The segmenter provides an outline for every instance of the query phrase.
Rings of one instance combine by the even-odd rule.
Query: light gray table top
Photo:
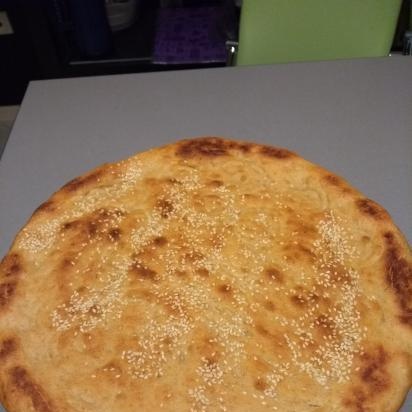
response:
[[[101,163],[120,159],[142,150],[188,136],[217,135],[268,143],[288,148],[344,177],[356,187],[386,208],[408,239],[412,241],[412,85],[412,58],[404,57],[281,65],[111,76],[31,82],[0,163],[0,255],[5,254],[15,234],[38,205],[65,182]],[[412,410],[412,396],[401,411]]]

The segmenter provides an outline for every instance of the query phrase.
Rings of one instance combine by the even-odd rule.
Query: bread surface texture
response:
[[[135,155],[125,160],[104,165],[69,182],[40,206],[17,236],[0,265],[0,399],[9,412],[97,412],[174,411],[207,412],[217,411],[342,412],[398,412],[412,382],[412,260],[409,245],[383,208],[357,191],[341,178],[285,149],[246,142],[213,137],[184,140]]]

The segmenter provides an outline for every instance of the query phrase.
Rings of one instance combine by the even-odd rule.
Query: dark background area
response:
[[[225,62],[215,63],[181,64],[154,64],[152,58],[156,21],[159,8],[164,5],[193,7],[202,6],[219,6],[226,9],[220,27],[223,36],[230,41],[236,39],[239,11],[230,0],[188,0],[172,1],[150,0],[139,0],[136,20],[130,28],[116,32],[110,33],[110,47],[107,51],[90,56],[79,49],[70,6],[76,0],[0,0],[0,10],[6,11],[13,28],[14,34],[0,36],[0,105],[12,105],[21,103],[27,84],[31,80],[124,73],[155,71],[163,70],[223,66]],[[401,52],[404,32],[408,28],[410,0],[404,0],[392,48],[393,52]]]

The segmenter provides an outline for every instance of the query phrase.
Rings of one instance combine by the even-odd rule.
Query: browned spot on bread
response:
[[[54,201],[49,199],[41,204],[42,205],[38,206],[36,210],[34,211],[33,216],[41,212],[51,212],[55,210],[55,205]]]
[[[197,156],[208,157],[214,157],[219,156],[226,155],[232,143],[219,138],[211,137],[206,137],[204,138],[195,139],[182,142],[179,146],[176,153],[178,156],[185,157],[193,157]]]
[[[78,339],[82,341],[82,345],[85,351],[86,352],[91,355],[95,358],[99,358],[104,350],[104,340],[102,339],[102,335],[101,331],[95,331],[88,333],[82,333],[78,334]],[[94,305],[88,312],[89,316],[93,316],[97,318],[101,316],[102,310],[99,306]]]
[[[257,194],[249,193],[244,193],[243,196],[244,199],[247,200],[253,201],[259,199],[259,196]]]
[[[204,257],[205,256],[201,253],[194,250],[192,250],[184,254],[185,261],[186,260],[187,260],[191,262],[197,262],[201,261]]]
[[[384,350],[382,346],[379,346],[371,350],[366,351],[360,358],[361,365],[357,376],[358,382],[353,389],[348,397],[345,398],[343,402],[345,406],[349,406],[353,408],[352,410],[358,412],[365,411],[372,412],[372,410],[367,406],[382,394],[390,389],[391,385],[390,375],[387,369],[388,364],[390,360],[389,354]]]
[[[323,180],[327,182],[329,184],[339,189],[343,192],[345,193],[349,193],[353,192],[353,189],[348,186],[343,179],[335,175],[331,174],[328,174],[323,176]]]
[[[330,339],[337,340],[339,336],[338,335],[336,331],[336,329],[335,322],[327,316],[325,315],[320,315],[315,319],[314,324],[314,326],[319,337],[323,337],[321,336],[327,337],[330,341]]]
[[[294,295],[290,297],[291,302],[292,302],[295,306],[300,307],[306,306],[306,299],[304,298],[300,295]]]
[[[52,412],[56,411],[51,402],[46,396],[41,388],[38,384],[34,383],[27,371],[23,368],[18,366],[10,369],[9,373],[12,383],[18,390],[31,399],[33,407],[36,412]]]
[[[87,293],[87,288],[85,286],[81,286],[76,289],[76,291],[81,295],[85,295],[83,294]]]
[[[70,347],[71,344],[72,346],[73,340],[73,331],[71,330],[67,331],[64,331],[59,334],[57,339],[57,346],[58,350],[63,350],[66,348]]]
[[[119,228],[113,228],[109,230],[108,236],[110,240],[114,242],[119,240],[121,236],[121,229]]]
[[[141,279],[154,281],[158,280],[157,272],[143,265],[138,262],[135,262],[131,267],[131,271],[135,274]]]
[[[198,268],[197,270],[196,268],[196,273],[200,276],[206,278],[210,276],[210,274],[208,270],[204,268]]]
[[[8,277],[15,276],[19,275],[22,271],[22,265],[21,258],[19,254],[15,252],[5,256],[2,260],[0,264],[1,268],[3,271],[5,276]]]
[[[104,209],[99,209],[89,216],[82,221],[85,231],[89,238],[93,238],[97,235],[105,231],[105,223],[108,223],[109,221],[108,211]]]
[[[265,309],[267,309],[267,310],[272,312],[276,310],[276,307],[273,302],[269,300],[270,301],[265,301],[264,304]]]
[[[312,225],[306,225],[302,224],[301,227],[301,233],[306,236],[312,236],[317,234],[317,229]]]
[[[333,320],[332,320],[325,315],[319,315],[316,319],[314,324],[320,328],[321,328],[330,330],[334,328],[334,324]]]
[[[98,183],[103,173],[100,169],[96,171],[91,173],[91,174],[84,176],[78,177],[70,181],[65,185],[64,185],[62,189],[68,192],[72,192],[76,191],[81,188]]]
[[[332,185],[336,186],[340,186],[342,183],[341,179],[338,176],[330,174],[328,174],[324,176],[324,180]]]
[[[379,393],[385,390],[390,386],[389,375],[386,369],[387,364],[389,359],[389,356],[380,345],[374,352],[370,353],[365,353],[362,358],[363,366],[360,370],[360,376],[362,381],[366,383],[369,388],[371,393]]]
[[[168,218],[174,210],[173,205],[171,202],[165,199],[159,199],[156,203],[156,207],[159,209],[161,217],[166,218]]]
[[[66,233],[75,234],[72,239],[74,242],[73,247],[81,243],[79,236],[83,237],[83,241],[93,239],[102,240],[107,238],[112,241],[115,241],[119,239],[121,234],[120,228],[116,227],[116,221],[123,213],[115,209],[111,210],[108,210],[104,208],[100,208],[79,219],[66,222],[61,226],[61,232]]]
[[[107,375],[111,375],[113,378],[117,379],[116,376],[122,375],[123,371],[121,367],[116,360],[114,360],[105,364],[101,369],[101,371]]]
[[[272,268],[266,268],[264,272],[265,276],[268,280],[273,282],[273,281],[281,283],[283,283],[284,279],[284,277],[283,273],[279,270],[271,267]]]
[[[361,388],[354,388],[352,393],[350,397],[346,398],[343,400],[343,404],[345,407],[349,407],[351,412],[372,412],[369,408],[364,405],[366,400],[367,400],[367,397]]]
[[[168,241],[165,237],[161,236],[154,238],[153,243],[157,246],[162,247],[160,246],[165,246],[168,242]]]
[[[412,265],[401,254],[401,249],[392,232],[386,232],[384,235],[386,249],[384,254],[386,279],[387,284],[392,288],[401,311],[399,318],[402,323],[412,326]]]
[[[285,149],[273,147],[271,146],[261,146],[260,151],[263,155],[274,158],[279,159],[285,159],[293,157],[294,155],[293,153]]]
[[[62,270],[66,270],[72,268],[74,265],[74,261],[72,257],[64,257],[60,263],[60,267]]]
[[[102,311],[102,310],[101,306],[97,304],[93,304],[92,307],[91,305],[87,311],[88,314],[93,317],[98,317],[101,315]]]
[[[268,388],[268,386],[266,382],[263,378],[259,377],[254,381],[254,388],[260,391],[263,391]]]
[[[220,180],[215,179],[208,182],[208,184],[209,186],[214,187],[221,187],[224,183]]]
[[[218,362],[218,355],[220,355],[216,352],[213,352],[210,356],[207,356],[205,357],[206,363],[208,366],[212,366],[217,364]]]
[[[166,297],[159,297],[158,302],[162,304],[168,314],[175,316],[187,316],[187,305],[179,300],[181,295],[177,294],[176,294],[174,298]]]
[[[292,262],[298,262],[307,261],[312,264],[316,259],[316,255],[307,247],[299,243],[298,244],[290,243],[283,247],[285,254],[285,260]]]
[[[271,336],[270,332],[262,325],[261,324],[257,324],[255,328],[257,332],[261,335],[265,337]]]
[[[193,345],[191,349],[195,351],[197,350],[199,354],[207,360],[208,364],[212,364],[217,363],[221,355],[219,346],[218,341],[215,336],[209,334],[205,334],[202,330],[197,330],[197,336],[201,336],[195,345]]]
[[[95,221],[86,221],[86,230],[89,237],[95,237],[98,232],[98,223]]]
[[[315,293],[311,291],[304,290],[303,288],[299,287],[298,287],[296,291],[296,293],[291,296],[290,297],[291,302],[297,307],[301,307],[301,308],[305,307],[309,305],[312,305],[319,301],[319,296]]]
[[[299,243],[300,244],[296,245],[298,250],[304,255],[308,256],[312,258],[315,258],[316,256],[310,249]]]
[[[17,348],[17,344],[15,340],[16,339],[10,338],[3,340],[0,347],[0,360],[3,360],[8,357],[11,353],[15,352]]]
[[[253,146],[253,145],[249,143],[239,143],[237,144],[236,145],[236,149],[237,149],[245,153],[249,153]]]
[[[348,284],[352,284],[353,279],[352,278],[350,274],[345,268],[343,265],[336,263],[337,264],[332,264],[329,269],[330,273],[331,282],[337,285],[345,283]]]
[[[173,274],[181,278],[185,278],[189,275],[188,274],[186,271],[179,270],[177,270],[173,272]]]
[[[251,356],[251,361],[253,364],[253,369],[256,373],[260,373],[263,374],[267,373],[272,370],[270,369],[272,368],[265,360],[260,358],[259,355],[255,354]]]
[[[226,284],[222,284],[217,287],[217,291],[221,294],[225,296],[229,296],[232,294],[233,290],[231,286],[232,285]]]
[[[151,242],[147,244],[147,246],[143,248],[137,253],[133,253],[132,257],[135,262],[138,262],[139,265],[144,265],[143,261],[144,262],[154,261],[153,260],[157,252],[156,248],[155,248]]]
[[[291,226],[296,233],[298,239],[305,239],[306,241],[310,239],[314,239],[318,236],[318,232],[316,227],[309,223],[308,219],[305,221],[299,220],[296,216],[296,210],[290,209],[291,218],[287,220],[287,224]],[[289,211],[288,209],[285,210]]]
[[[387,218],[387,214],[385,210],[383,208],[373,201],[369,199],[360,199],[356,200],[356,205],[360,211],[364,214],[369,216],[377,220],[381,220]]]
[[[173,177],[167,177],[169,178],[165,178],[165,183],[171,185],[181,184],[181,182],[180,181]]]
[[[63,224],[61,228],[63,232],[64,231],[65,231],[75,228],[81,224],[82,223],[78,220],[73,220],[75,221],[70,221]]]
[[[287,351],[287,343],[284,337],[282,337],[278,335],[272,334],[272,343],[274,348],[274,352],[277,354],[282,354],[287,353],[284,351]]]
[[[181,142],[176,152],[177,155],[183,157],[193,157],[197,156],[210,157],[220,156],[228,154],[230,150],[237,150],[246,153],[250,152],[254,145],[250,143],[233,141],[215,137],[205,137]]]
[[[15,293],[16,288],[17,286],[17,282],[15,281],[9,281],[0,285],[0,308],[2,308],[6,306]]]
[[[173,339],[171,337],[167,336],[166,337],[162,337],[161,339],[161,343],[165,345],[163,346],[169,346],[173,344]]]
[[[155,301],[155,296],[152,292],[151,290],[145,289],[141,289],[143,290],[138,290],[137,293],[140,297],[144,299],[148,302],[151,303]],[[136,296],[136,291],[135,293],[134,291],[132,296]]]

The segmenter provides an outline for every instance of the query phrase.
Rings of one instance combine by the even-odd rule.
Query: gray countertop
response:
[[[0,163],[0,256],[5,254],[15,234],[22,226],[36,207],[65,182],[99,164],[124,158],[134,153],[184,137],[216,135],[255,141],[286,147],[344,177],[353,185],[385,207],[408,239],[412,241],[412,82],[412,58],[403,57],[375,59],[186,71],[84,78],[31,82]],[[412,410],[412,396],[401,411]]]

